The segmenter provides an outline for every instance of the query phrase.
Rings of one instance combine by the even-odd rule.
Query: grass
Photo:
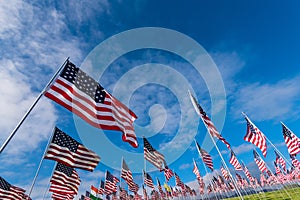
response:
[[[254,200],[258,199],[273,200],[300,200],[300,188],[298,187],[296,188],[288,188],[280,190],[275,191],[267,192],[256,194],[251,195],[243,196],[244,200]],[[225,200],[237,200],[241,199],[238,197],[234,197],[236,198],[229,198]]]

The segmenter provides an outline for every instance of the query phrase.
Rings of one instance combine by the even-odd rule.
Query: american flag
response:
[[[231,149],[231,157],[229,161],[229,163],[233,165],[236,171],[237,170],[242,170],[242,166],[241,165],[237,159],[233,151]]]
[[[165,162],[165,160],[164,155],[155,150],[146,138],[143,138],[144,144],[144,158],[154,165],[156,167],[161,170],[164,168],[162,167]]]
[[[78,168],[90,171],[93,171],[94,169],[98,164],[100,160],[100,157],[95,153],[84,146],[62,131],[56,127],[55,126],[54,134],[51,142],[48,148],[48,150],[45,156],[46,159],[56,160],[54,161],[60,162],[66,165],[74,168]]]
[[[160,182],[158,178],[157,177],[157,182],[158,186],[157,186],[162,198],[166,197],[165,196],[165,193],[164,193]]]
[[[70,194],[65,194],[53,193],[51,196],[52,199],[59,200],[73,200],[74,199],[74,195]],[[86,200],[85,198],[84,200]]]
[[[217,130],[213,123],[204,111],[200,105],[197,101],[195,97],[189,92],[190,98],[194,107],[196,111],[203,121],[207,128],[207,129],[211,136],[215,137],[222,141],[226,146],[229,150],[230,149],[230,145],[221,135]]]
[[[134,183],[132,185],[128,185],[128,189],[133,192],[135,193],[138,192],[139,188],[138,184]]]
[[[132,185],[134,184],[133,180],[132,173],[126,163],[124,159],[122,159],[122,165],[121,174],[121,178],[123,178],[126,182],[128,185]]]
[[[283,134],[285,141],[286,144],[288,149],[289,154],[294,155],[298,154],[300,151],[299,144],[300,146],[299,138],[291,131],[282,123],[282,128]]]
[[[100,189],[99,187],[98,192],[101,196],[102,195],[105,193],[105,183],[102,179],[100,183]]]
[[[133,196],[134,200],[142,200],[141,194],[140,196],[136,191],[134,194],[134,198]]]
[[[126,142],[130,143],[133,147],[137,147],[138,145],[133,125],[134,120],[137,118],[134,113],[105,90],[101,85],[92,78],[69,61],[66,64],[58,77],[45,93],[45,96],[56,102],[80,117],[94,127],[106,130],[114,130],[123,132],[122,139]]]
[[[276,162],[275,160],[274,162],[275,170],[276,174],[280,174],[281,172],[280,168],[279,167]]]
[[[154,189],[154,187],[153,180],[149,174],[144,171],[143,170],[144,176],[144,184],[153,189]]]
[[[200,146],[195,140],[197,148],[201,158],[202,158],[203,162],[205,163],[207,167],[213,171],[213,164],[211,156],[203,149],[202,150]]]
[[[253,178],[249,171],[245,165],[243,165],[244,171],[246,175],[249,180],[249,181],[253,181]]]
[[[120,200],[126,200],[128,195],[127,191],[123,188],[119,186],[119,194]]]
[[[253,124],[247,116],[245,116],[245,117],[247,124],[247,131],[245,137],[244,135],[244,140],[249,142],[257,146],[262,152],[264,157],[266,157],[267,151],[267,147],[265,135]]]
[[[256,164],[257,164],[258,167],[261,172],[267,171],[267,168],[265,162],[263,161],[255,150],[253,150],[254,159]]]
[[[55,183],[59,185],[63,185],[68,187],[76,193],[78,192],[78,188],[80,184],[81,181],[75,169],[72,168],[61,163],[57,163],[56,167],[50,180],[51,183]]]
[[[236,172],[236,177],[238,182],[240,186],[243,186],[243,181],[242,177],[238,174]]]
[[[284,159],[280,156],[276,150],[273,152],[275,152],[276,158],[276,163],[281,165],[283,170],[284,170],[285,173],[286,171],[286,163]]]
[[[225,180],[229,180],[229,176],[227,171],[222,165],[221,168],[221,172],[222,174],[225,179]]]
[[[53,194],[63,194],[68,195],[66,194],[72,195],[76,195],[77,193],[69,187],[67,186],[52,182],[49,189],[50,192],[53,192]]]
[[[0,199],[7,200],[22,200],[25,195],[25,190],[21,188],[14,186],[8,183],[5,179],[0,176]]]
[[[300,161],[297,160],[295,155],[290,155],[290,157],[292,161],[293,166],[297,169],[300,169]]]
[[[167,183],[171,177],[175,175],[174,174],[172,170],[170,169],[169,168],[165,163],[165,168],[163,169],[165,178],[166,178]]]
[[[179,176],[175,173],[175,177],[176,185],[184,189],[184,185],[185,185],[181,180]]]
[[[193,160],[194,168],[193,167],[193,172],[196,176],[197,180],[201,180],[202,178],[199,171],[198,167],[195,161],[196,160]]]
[[[143,192],[144,200],[148,200],[148,195],[146,190],[143,184],[142,187]]]
[[[116,185],[119,181],[119,179],[114,176],[108,171],[106,171],[106,175],[105,184],[104,189],[105,187],[105,194],[108,194],[109,195],[115,192],[117,192],[117,185]]]

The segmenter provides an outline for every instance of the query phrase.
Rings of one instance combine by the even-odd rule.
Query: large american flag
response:
[[[222,141],[226,146],[229,150],[230,149],[230,145],[222,136],[217,130],[214,124],[213,123],[204,111],[198,102],[197,102],[195,97],[189,92],[190,98],[194,107],[196,111],[203,121],[206,126],[207,129],[211,136],[215,137]]]
[[[0,176],[0,199],[7,200],[22,200],[25,195],[25,190],[21,188],[14,186],[8,183],[5,179]]]
[[[196,142],[196,146],[200,156],[207,167],[213,171],[213,164],[211,156],[203,149],[201,149],[200,144],[199,146],[198,142],[194,141]]]
[[[258,167],[261,172],[267,171],[267,168],[265,163],[254,149],[253,152],[255,163],[256,163]]]
[[[289,154],[294,155],[298,154],[300,151],[300,145],[299,138],[291,131],[282,123],[282,128],[283,134],[285,141],[285,142],[287,146]]]
[[[108,195],[113,193],[116,192],[117,192],[117,185],[116,185],[120,180],[116,177],[112,175],[109,171],[106,171],[105,187],[105,194],[109,194]]]
[[[247,116],[245,116],[245,117],[247,124],[247,131],[245,137],[244,135],[244,140],[249,142],[257,146],[262,152],[264,157],[266,157],[267,151],[267,147],[265,135],[253,124]]]
[[[77,194],[76,192],[69,187],[67,186],[56,183],[52,182],[54,183],[51,183],[49,190],[51,192],[53,192],[53,194],[71,195],[72,195],[72,196]]]
[[[84,146],[62,131],[56,127],[55,126],[54,134],[51,142],[48,148],[48,150],[45,156],[46,159],[50,159],[62,163],[66,165],[74,168],[78,168],[90,171],[93,171],[94,169],[98,164],[100,160],[100,157],[95,153]]]
[[[138,145],[134,130],[133,123],[137,116],[123,104],[106,91],[101,85],[92,78],[69,61],[66,64],[58,77],[45,93],[45,96],[56,102],[80,117],[94,127],[106,130],[114,130],[123,132],[122,139],[126,142],[130,143],[133,147],[137,147]]]
[[[154,189],[154,185],[153,180],[149,174],[144,171],[143,170],[144,176],[144,184],[153,189]]]
[[[165,160],[164,155],[159,152],[152,147],[152,146],[146,138],[143,138],[144,144],[144,158],[154,165],[156,167],[161,170],[163,169],[163,165],[165,162]]]
[[[122,165],[121,174],[121,178],[123,178],[126,182],[128,185],[132,185],[134,184],[133,180],[132,173],[126,163],[124,159],[122,159]]]
[[[237,170],[242,170],[242,166],[241,165],[237,159],[233,151],[231,149],[231,157],[229,161],[229,163],[233,165],[236,171]]]
[[[57,163],[56,167],[50,180],[51,183],[55,183],[59,185],[67,186],[68,187],[72,190],[77,193],[78,192],[78,188],[80,184],[81,181],[75,169],[72,168],[61,163]]]

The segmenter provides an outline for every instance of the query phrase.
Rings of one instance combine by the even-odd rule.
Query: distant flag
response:
[[[167,195],[169,197],[171,197],[172,193],[172,190],[170,186],[166,183],[164,183],[164,187]]]
[[[283,134],[285,141],[286,144],[288,149],[289,154],[294,155],[298,154],[300,151],[300,142],[298,137],[291,131],[282,123],[282,128]]]
[[[163,154],[160,153],[152,147],[152,146],[146,138],[143,138],[144,144],[144,158],[154,165],[156,167],[161,170],[163,169],[163,164],[165,163],[165,159]]]
[[[236,174],[237,180],[240,186],[243,186],[243,180],[241,176],[237,173]]]
[[[105,194],[105,183],[102,179],[100,183],[100,188],[98,189],[98,193],[101,195]]]
[[[185,185],[181,180],[179,176],[175,173],[175,177],[176,185],[184,189],[184,185]]]
[[[225,179],[225,180],[229,180],[229,176],[227,171],[222,165],[221,168],[221,172],[222,174]]]
[[[129,109],[105,90],[101,85],[88,75],[69,61],[68,61],[58,77],[45,93],[45,96],[51,99],[77,115],[94,127],[107,130],[123,131],[122,140],[129,143],[134,147],[138,146],[133,126],[133,122],[138,117]]]
[[[68,187],[72,190],[77,194],[79,185],[81,181],[75,169],[72,168],[61,163],[57,163],[54,171],[50,180],[51,183],[55,183],[55,184],[64,186]]]
[[[300,161],[297,160],[295,155],[290,155],[290,157],[292,161],[293,166],[297,169],[299,170],[300,168]]]
[[[253,150],[254,159],[256,164],[257,164],[258,167],[261,172],[267,171],[267,168],[265,162],[263,161],[255,150]]]
[[[89,197],[93,200],[101,200],[101,198],[99,196],[99,191],[95,186],[91,185],[91,189],[90,196]]]
[[[124,159],[122,159],[122,165],[121,174],[121,178],[123,178],[126,182],[128,185],[132,185],[134,184],[133,180],[132,173],[126,163]]]
[[[136,183],[132,183],[134,184],[128,186],[128,189],[133,192],[136,193],[138,192],[139,188],[139,187]]]
[[[143,192],[144,200],[148,200],[148,195],[146,190],[143,184],[142,187]]]
[[[149,174],[144,171],[143,170],[144,178],[144,184],[153,189],[154,189],[154,185],[153,180]]]
[[[21,188],[14,186],[8,183],[5,179],[0,176],[0,199],[7,200],[22,200],[25,195],[25,190]]]
[[[235,170],[238,170],[236,171],[241,170],[242,170],[242,166],[241,165],[237,159],[233,151],[231,149],[231,157],[229,161],[229,163],[230,163],[234,166]]]
[[[197,180],[203,179],[202,178],[199,171],[198,167],[194,159],[193,161],[194,167],[193,168],[193,172],[196,176]]]
[[[200,156],[207,167],[213,171],[213,164],[211,156],[203,149],[202,150],[200,146],[197,142],[196,140],[195,143],[196,141],[196,146]]]
[[[72,200],[74,199],[74,195],[72,194],[67,194],[53,193],[51,196],[52,199],[59,200]],[[91,200],[89,199],[84,199],[87,200]]]
[[[276,163],[281,165],[283,170],[284,170],[285,173],[286,171],[286,163],[284,159],[280,156],[276,150],[273,152],[275,152],[276,158]]]
[[[279,167],[276,162],[277,161],[274,161],[275,171],[276,174],[280,174],[281,172]]]
[[[78,168],[90,171],[93,171],[94,169],[98,164],[100,160],[100,157],[95,153],[84,146],[62,131],[56,127],[55,126],[54,134],[51,142],[48,148],[47,152],[45,156],[45,159],[49,159],[57,161],[74,168]]]
[[[243,168],[246,175],[249,181],[253,181],[253,178],[247,167],[243,164]]]
[[[109,195],[115,192],[117,192],[117,185],[116,185],[120,180],[114,176],[108,171],[106,171],[106,175],[105,184],[104,189],[105,187],[105,194],[108,194]]]
[[[127,191],[123,188],[119,186],[119,194],[120,200],[126,200],[128,195]]]
[[[245,116],[245,117],[247,124],[247,131],[245,137],[244,135],[244,140],[249,142],[257,146],[262,152],[264,157],[266,157],[267,151],[267,147],[265,135],[253,124],[247,116]]]
[[[221,135],[217,130],[213,123],[210,119],[206,114],[200,105],[197,101],[195,97],[189,92],[190,98],[194,107],[194,108],[203,121],[206,126],[208,131],[212,137],[215,137],[222,141],[226,146],[229,150],[230,149],[230,145]]]
[[[162,198],[166,197],[165,196],[165,193],[164,193],[160,182],[158,178],[157,179],[157,184],[158,190]]]
[[[165,164],[163,171],[164,171],[164,175],[166,179],[167,183],[171,177],[175,175],[174,174],[172,170]]]
[[[69,187],[65,185],[57,184],[59,183],[52,182],[50,186],[49,191],[53,193],[55,196],[56,194],[63,195],[67,195],[71,197],[77,194],[76,192]]]

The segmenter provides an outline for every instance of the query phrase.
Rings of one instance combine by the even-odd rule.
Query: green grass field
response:
[[[254,200],[259,199],[264,200],[262,199],[271,200],[300,200],[300,188],[298,187],[296,188],[294,188],[284,189],[276,191],[261,193],[252,195],[244,196],[244,199],[247,200]],[[234,198],[229,198],[225,200],[238,200],[241,198],[236,197]]]

